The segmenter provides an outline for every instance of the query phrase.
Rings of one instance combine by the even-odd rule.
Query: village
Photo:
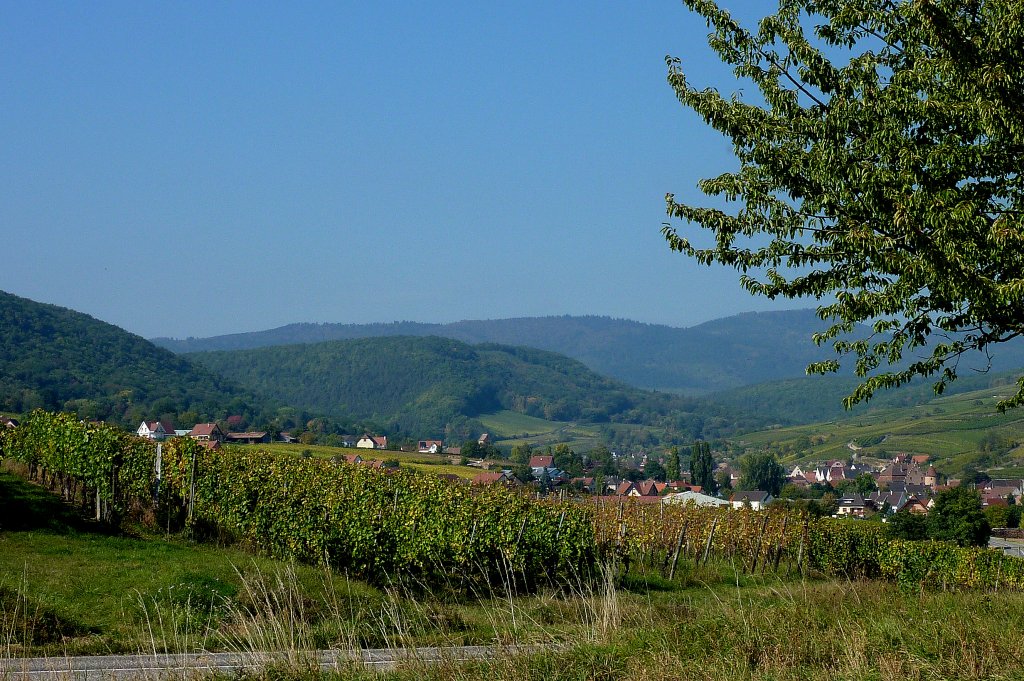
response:
[[[480,469],[471,479],[442,472],[441,477],[456,483],[524,488],[542,494],[570,494],[619,497],[639,503],[691,503],[699,505],[759,509],[788,506],[802,499],[823,499],[824,514],[837,517],[864,518],[879,514],[886,516],[903,511],[915,514],[928,514],[938,493],[965,484],[959,479],[942,477],[937,471],[929,455],[898,453],[888,463],[834,460],[792,467],[778,490],[740,489],[741,473],[727,462],[719,462],[714,470],[719,489],[711,494],[684,472],[675,480],[638,479],[649,466],[649,457],[645,454],[628,476],[593,474],[572,476],[555,466],[553,454],[533,453],[524,467],[510,468],[508,459],[473,459],[463,455],[461,446],[445,446],[442,440],[426,439],[394,450],[444,456],[448,462]],[[250,445],[271,443],[271,434],[265,431],[231,431],[232,424],[241,422],[239,417],[228,417],[225,430],[217,423],[198,423],[190,429],[175,429],[169,421],[144,421],[135,432],[141,437],[157,440],[186,436],[213,450],[224,444]],[[968,483],[976,486],[984,508],[1024,504],[1024,479],[990,478]],[[344,447],[382,452],[390,449],[387,436],[366,434],[344,439]],[[388,468],[382,459],[356,454],[338,454],[338,458],[348,463]],[[492,447],[491,435],[484,433],[476,441],[480,447]],[[278,440],[285,443],[297,441],[288,432],[280,433]]]

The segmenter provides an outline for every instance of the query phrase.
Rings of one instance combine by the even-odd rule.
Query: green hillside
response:
[[[694,428],[725,421],[723,415],[710,416],[697,401],[670,395],[645,392],[595,373],[579,362],[547,351],[491,344],[471,345],[451,339],[435,337],[386,337],[187,355],[190,359],[243,385],[298,408],[378,422],[393,433],[404,433],[415,437],[442,436],[453,439],[486,429],[478,417],[504,410],[551,421],[603,424],[639,423],[687,437]]]
[[[680,328],[598,316],[565,316],[467,321],[444,324],[408,322],[369,324],[293,324],[265,331],[185,340],[158,338],[154,342],[175,352],[232,350],[346,339],[399,336],[441,336],[473,344],[486,343],[531,347],[562,354],[581,361],[592,370],[638,387],[696,395],[804,376],[808,363],[835,357],[830,347],[816,347],[810,339],[825,326],[813,309],[739,314],[687,328]],[[994,370],[1007,370],[1024,365],[1024,342],[1017,342],[994,348]],[[961,363],[962,375],[966,375],[968,366],[980,368],[988,361],[982,357],[964,357]]]
[[[851,393],[859,381],[852,377],[817,375],[771,382],[729,390],[707,396],[707,400],[733,416],[735,429],[740,432],[759,429],[768,425],[790,426],[822,421],[853,418],[885,409],[922,405],[936,399],[931,381],[918,380],[906,386],[877,392],[870,402],[859,404],[848,410],[843,407],[843,398]],[[944,394],[948,396],[972,391],[992,389],[1006,390],[1014,383],[1021,371],[994,373],[967,373],[947,387]]]
[[[899,452],[930,454],[940,472],[953,476],[976,470],[1005,471],[999,475],[1017,475],[1024,462],[1024,410],[1012,410],[1004,414],[997,413],[995,404],[1012,392],[1012,386],[1008,385],[1001,389],[997,387],[938,398],[917,406],[882,408],[841,420],[757,431],[730,439],[734,449],[770,449],[778,452],[788,464],[833,459],[847,459],[855,453],[859,456],[886,459]]]
[[[0,411],[22,413],[38,408],[73,411],[85,418],[111,421],[135,428],[143,419],[163,417],[195,421],[238,414],[254,418],[265,408],[262,402],[226,379],[193,365],[187,360],[117,327],[73,310],[36,302],[0,291]]]

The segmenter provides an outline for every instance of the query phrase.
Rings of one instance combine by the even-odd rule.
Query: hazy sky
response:
[[[41,2],[5,3],[0,24],[0,227],[3,246],[0,289],[85,312],[143,335],[198,336],[268,328],[292,322],[446,321],[558,314],[600,314],[683,326],[772,304],[744,293],[731,270],[702,268],[669,251],[660,234],[666,191],[695,200],[697,180],[734,167],[728,144],[677,103],[665,79],[664,55],[680,56],[692,82],[740,89],[706,46],[707,26],[675,0],[636,2],[467,2],[184,3]],[[767,2],[733,2],[737,14],[755,16],[771,8]],[[810,306],[792,301],[774,307]]]

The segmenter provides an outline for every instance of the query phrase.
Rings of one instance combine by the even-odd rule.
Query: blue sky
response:
[[[678,104],[665,80],[664,55],[680,56],[691,80],[729,90],[739,87],[706,46],[707,26],[678,2],[382,2],[287,3],[6,3],[0,23],[0,222],[5,253],[0,290],[80,310],[145,336],[201,336],[268,328],[292,322],[446,321],[556,314],[598,314],[684,326],[747,310],[810,306],[753,299],[739,287],[734,271],[700,267],[669,251],[660,234],[666,191],[695,201],[697,180],[733,167],[729,145]],[[771,9],[767,2],[734,3],[736,14],[755,16]]]

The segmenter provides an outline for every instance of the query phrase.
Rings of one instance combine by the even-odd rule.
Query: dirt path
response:
[[[385,670],[403,663],[422,664],[446,663],[527,653],[536,650],[537,646],[460,646],[443,648],[433,647],[397,649],[331,650],[298,653],[211,653],[156,655],[96,656],[60,658],[12,658],[0,660],[0,679],[14,681],[70,680],[79,681],[179,678],[193,678],[207,672],[234,673],[259,669],[273,663],[285,663],[300,667],[316,665],[325,670],[357,666]]]

